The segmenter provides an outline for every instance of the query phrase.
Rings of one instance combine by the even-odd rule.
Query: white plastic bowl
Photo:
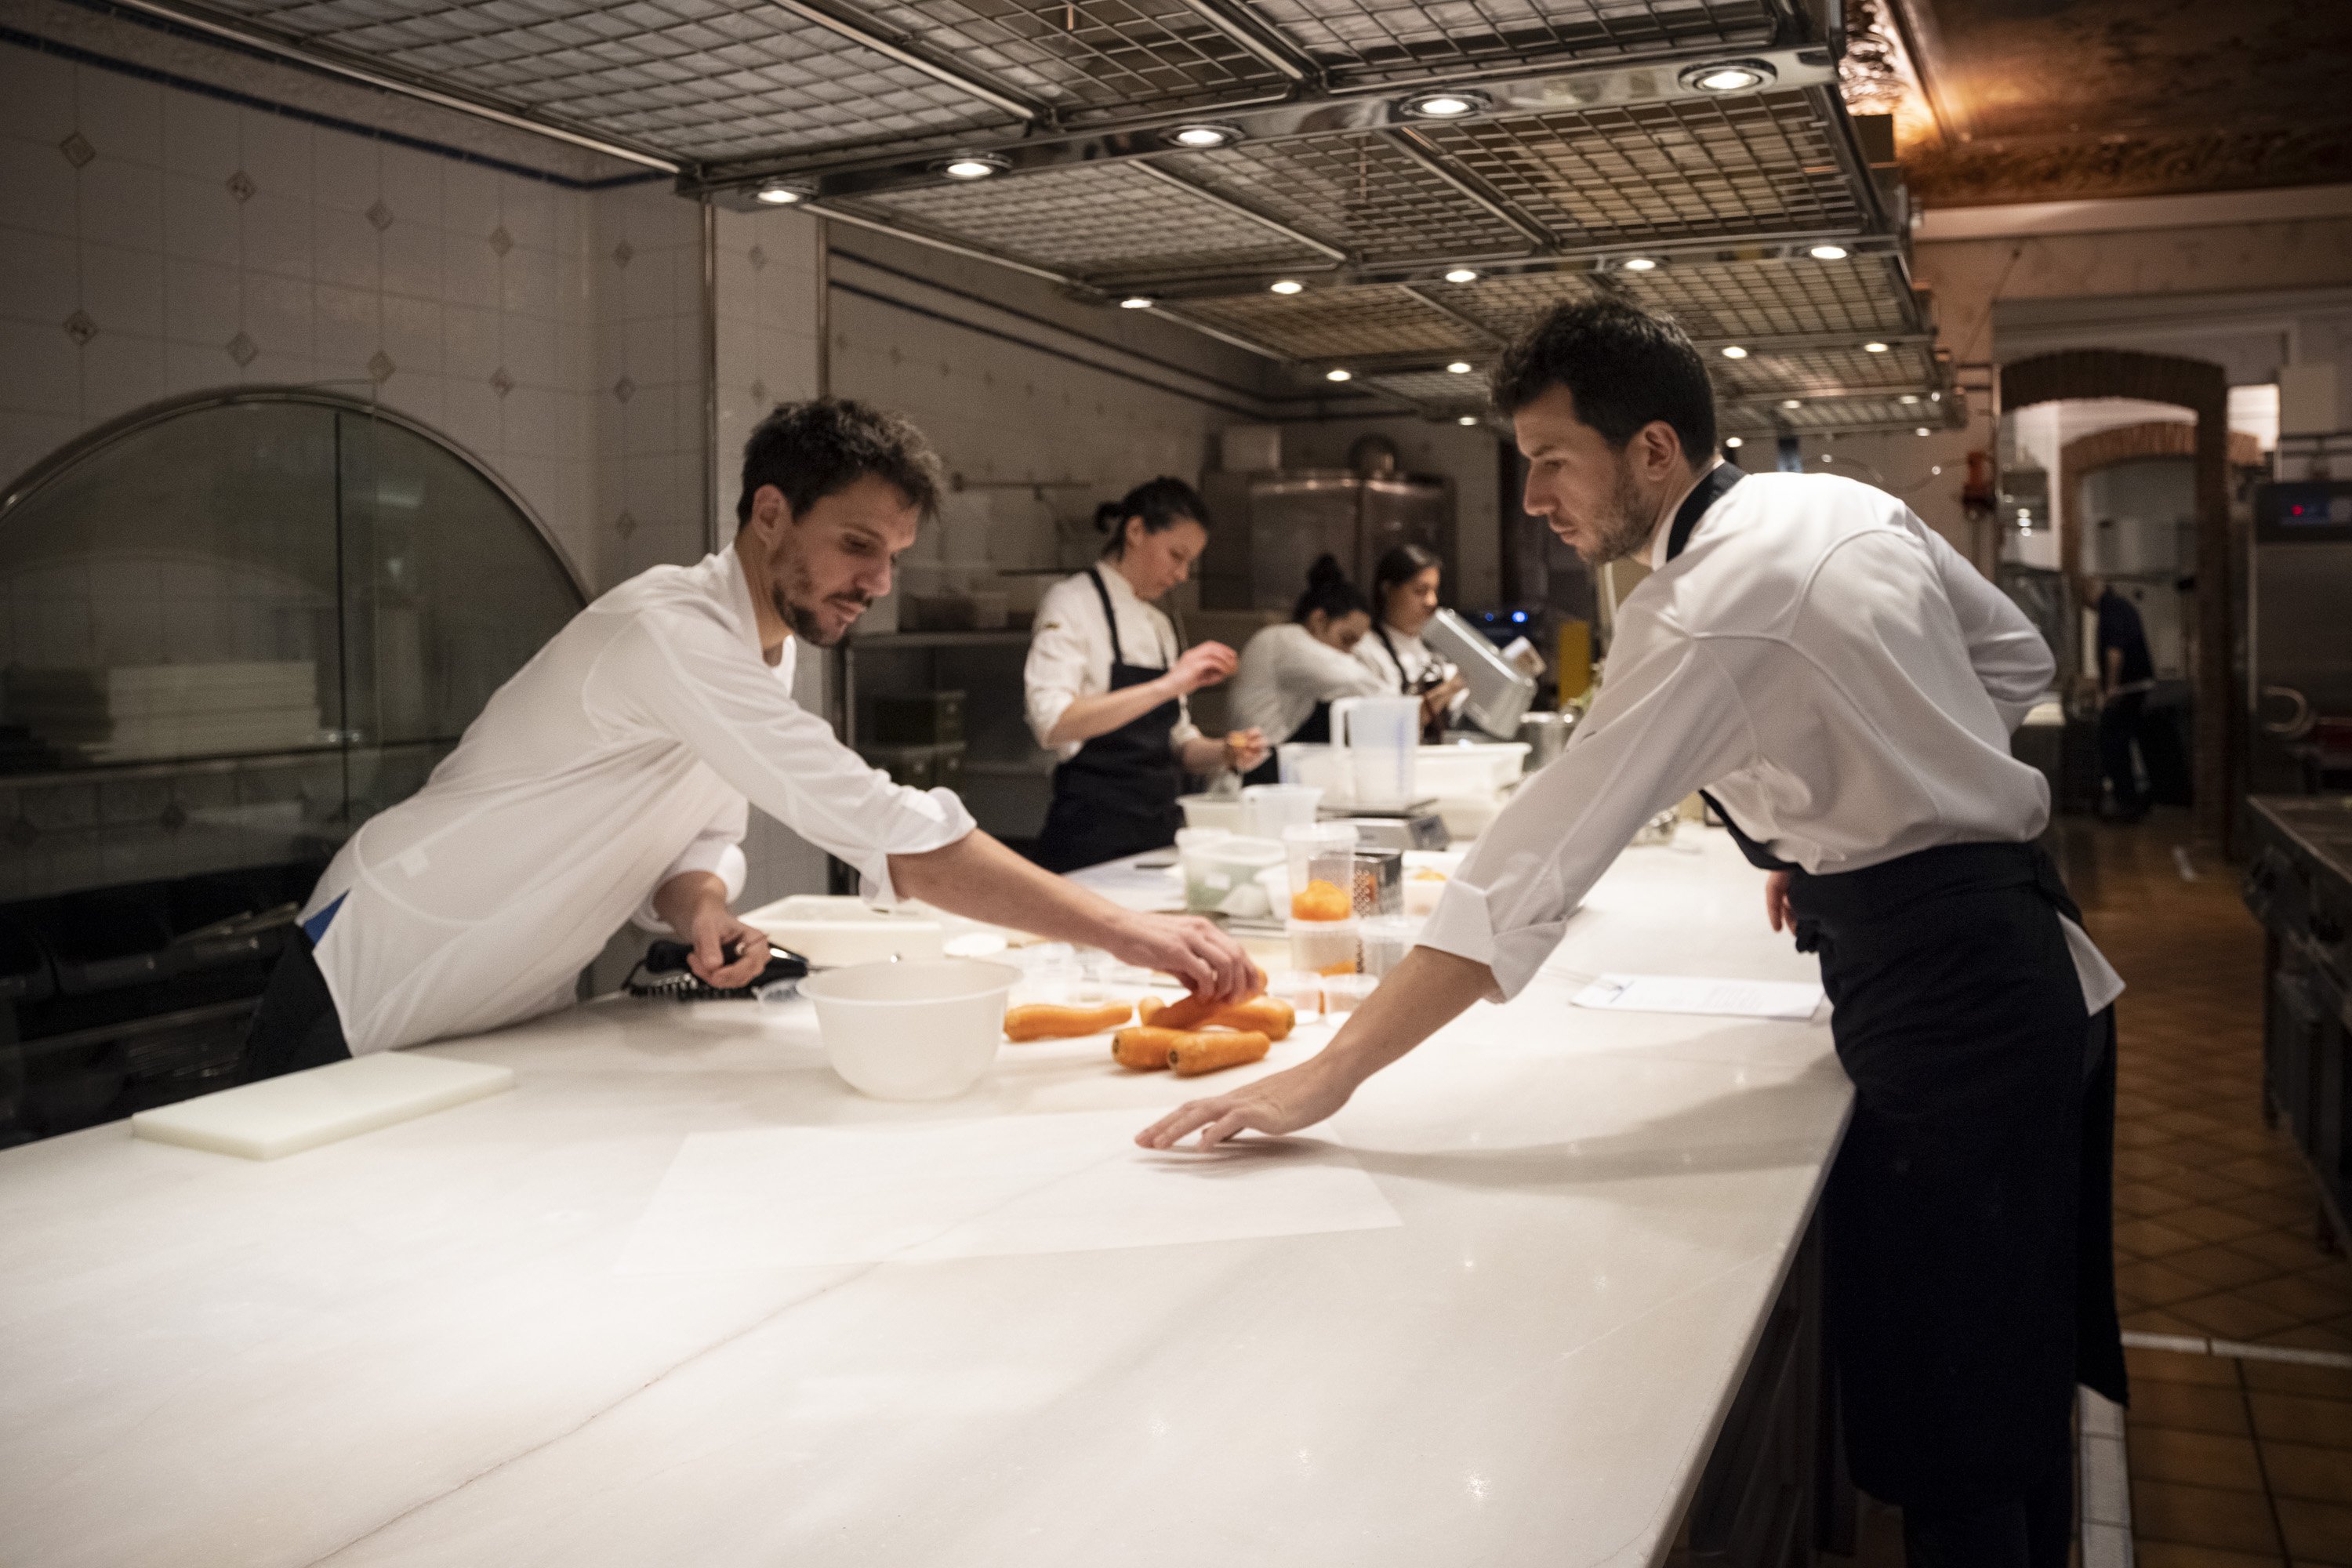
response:
[[[952,1098],[973,1087],[996,1058],[1008,994],[1022,974],[1010,965],[976,959],[940,959],[854,965],[804,980],[800,991],[813,1001],[830,1065],[850,1086],[873,1098],[892,1100],[934,1100]]]

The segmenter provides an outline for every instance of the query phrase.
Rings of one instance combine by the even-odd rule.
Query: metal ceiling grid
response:
[[[1643,307],[1673,316],[1693,337],[1731,339],[1826,333],[1902,333],[1920,330],[1923,314],[1895,257],[1870,254],[1830,261],[1810,258],[1663,265],[1646,273],[1620,275],[1623,289]]]
[[[1937,365],[1925,345],[1914,342],[1889,345],[1884,352],[1873,353],[1858,346],[1780,349],[1766,342],[1755,347],[1745,359],[1720,361],[1711,368],[1725,395],[1824,395],[1876,391],[1925,393],[1940,385]]]
[[[1745,434],[1769,433],[1784,428],[1798,434],[1842,434],[1946,427],[1958,405],[1931,400],[1925,395],[1916,395],[1920,400],[1906,405],[1894,396],[1831,397],[1803,401],[1797,408],[1787,408],[1769,400],[1718,404],[1718,422],[1727,432]]]
[[[1716,43],[1732,47],[1761,47],[1770,39],[1775,17],[1768,0],[1255,0],[1255,7],[1334,75],[1347,81],[1374,82],[1554,58],[1629,55]]]
[[[1469,284],[1423,284],[1431,298],[1480,322],[1506,342],[1527,330],[1556,305],[1590,298],[1601,290],[1591,273],[1581,268],[1572,271],[1511,274],[1485,278]]]
[[[1836,155],[1832,129],[1804,91],[1669,100],[1422,128],[1432,142],[1538,221],[1572,243],[1621,244],[1655,238],[1860,231],[1866,215]]]
[[[1364,376],[1365,384],[1442,414],[1484,413],[1487,405],[1486,379],[1482,366],[1467,374],[1454,374],[1441,369],[1379,374]]]
[[[1469,327],[1401,288],[1378,286],[1313,290],[1287,298],[1267,294],[1181,300],[1181,312],[1297,360],[1335,361],[1391,353],[1465,352],[1484,348]]]
[[[1203,265],[1235,268],[1315,265],[1326,258],[1250,217],[1129,163],[1102,163],[967,184],[896,190],[835,205],[885,223],[909,224],[960,242],[1062,273],[1099,279]]]
[[[888,141],[934,139],[1013,126],[1013,118],[928,76],[759,0],[215,0],[221,7],[295,37],[686,157],[711,159]]]
[[[1273,91],[1287,85],[1282,74],[1181,0],[894,0],[871,10],[876,22],[894,32],[920,38],[925,46],[999,83],[1022,90],[1071,116],[1149,111]]]
[[[1521,233],[1423,162],[1378,133],[1347,133],[1245,144],[1223,153],[1172,155],[1158,160],[1202,185],[1263,211],[1374,263],[1427,258],[1524,256],[1530,247]]]

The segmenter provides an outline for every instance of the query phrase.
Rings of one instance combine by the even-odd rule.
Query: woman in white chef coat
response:
[[[1328,553],[1315,562],[1290,623],[1264,628],[1250,638],[1242,654],[1232,696],[1236,722],[1264,734],[1270,749],[1286,742],[1325,743],[1330,740],[1330,706],[1347,697],[1380,695],[1391,689],[1379,673],[1353,655],[1371,627],[1370,604]],[[1276,783],[1276,764],[1271,755],[1246,777],[1253,784]]]
[[[857,869],[874,898],[918,897],[953,912],[1096,946],[1231,994],[1255,979],[1245,954],[1213,926],[1129,912],[1021,858],[982,830],[950,791],[901,788],[862,759],[792,697],[796,648],[834,647],[891,583],[893,559],[911,545],[940,488],[937,457],[908,421],[850,401],[824,399],[777,407],[746,443],[736,540],[698,563],[653,567],[599,597],[499,689],[419,792],[362,825],[315,887],[249,1029],[241,1071],[249,1079],[508,1025],[570,1002],[578,973],[625,920],[682,939],[695,975],[719,990],[746,987],[768,962],[767,937],[731,912],[748,873],[741,845],[751,804]]]
[[[1188,694],[1227,679],[1238,663],[1232,648],[1213,640],[1180,652],[1172,625],[1153,602],[1185,582],[1209,539],[1205,508],[1190,484],[1163,476],[1098,509],[1096,528],[1110,537],[1097,564],[1054,585],[1041,600],[1024,672],[1027,717],[1038,744],[1056,753],[1053,796],[1035,857],[1047,870],[1070,870],[1167,846],[1182,822],[1177,802],[1185,774],[1206,775],[1256,766],[1265,753],[1262,737],[1240,731],[1226,742],[1208,739],[1191,722]]]
[[[1420,696],[1423,701],[1423,730],[1433,734],[1465,689],[1455,670],[1423,644],[1420,633],[1439,608],[1442,564],[1434,552],[1408,542],[1385,552],[1375,569],[1371,600],[1376,618],[1370,634],[1356,645],[1356,657],[1381,679],[1382,693]]]

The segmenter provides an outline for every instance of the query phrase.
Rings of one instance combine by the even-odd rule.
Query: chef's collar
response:
[[[732,543],[716,554],[720,558],[719,569],[724,581],[719,595],[735,619],[740,636],[764,665],[768,656],[761,643],[759,619],[747,574],[738,548]],[[781,668],[785,656],[790,652],[793,635],[788,626],[786,638],[774,668]]]
[[[1131,583],[1118,567],[1116,562],[1108,557],[1097,563],[1096,572],[1112,595],[1138,603],[1141,602]]]
[[[1668,520],[1663,521],[1652,537],[1648,561],[1654,571],[1681,554],[1701,518],[1737,484],[1747,477],[1743,470],[1718,457],[1683,496]]]

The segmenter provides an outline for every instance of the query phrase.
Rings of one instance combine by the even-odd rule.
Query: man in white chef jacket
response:
[[[2116,974],[2092,944],[2037,837],[2049,817],[2044,779],[2011,754],[2010,731],[2050,685],[2053,658],[2027,617],[1896,499],[1830,475],[1744,474],[1718,460],[1706,363],[1678,328],[1624,305],[1601,300],[1559,308],[1503,356],[1492,390],[1530,465],[1525,506],[1592,563],[1639,555],[1656,568],[1621,606],[1605,684],[1561,759],[1529,779],[1465,858],[1412,953],[1315,1058],[1231,1093],[1187,1104],[1139,1136],[1148,1147],[1297,1130],[1332,1114],[1369,1078],[1481,998],[1508,999],[1529,984],[1587,890],[1652,815],[1702,789],[1766,876],[1767,918],[1820,956],[1838,1057],[1855,1085],[1854,1112],[1823,1195],[1827,1327],[1855,1480],[1902,1508],[1913,1567],[2051,1568],[2066,1563],[2071,1500],[2069,1416],[2077,1379],[2120,1401],[2126,1393],[2109,1245]],[[1658,969],[1704,970],[1706,954],[1660,952]]]
[[[495,694],[420,792],[363,824],[334,858],[299,916],[303,938],[274,973],[246,1047],[247,1079],[358,1055],[496,1028],[569,1003],[579,973],[626,919],[688,942],[694,973],[721,989],[747,984],[766,964],[768,942],[730,910],[743,885],[747,806],[756,805],[858,870],[869,898],[915,897],[997,923],[1097,946],[1204,989],[1232,994],[1258,978],[1238,946],[1206,921],[1129,912],[1034,867],[980,830],[954,794],[895,786],[791,698],[796,647],[833,646],[891,583],[892,564],[937,503],[938,460],[911,424],[853,402],[829,399],[779,406],[746,443],[735,542],[693,565],[651,568],[594,601]]]

